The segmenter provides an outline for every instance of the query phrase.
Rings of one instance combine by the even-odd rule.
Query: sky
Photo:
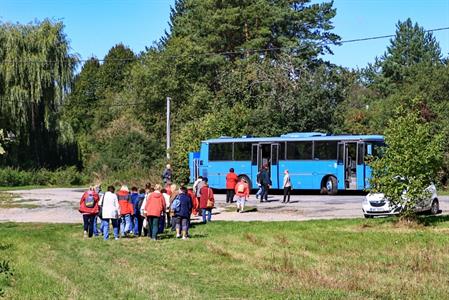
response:
[[[174,5],[174,0],[0,0],[0,22],[26,23],[47,18],[62,21],[65,25],[65,32],[68,36],[73,53],[78,53],[83,60],[93,56],[102,59],[111,47],[118,43],[123,43],[137,53],[144,51],[146,46],[150,46],[169,30],[168,22],[170,13],[170,6]],[[427,30],[444,27],[449,27],[449,0],[334,0],[334,6],[337,10],[337,14],[333,21],[335,28],[333,32],[341,36],[342,40],[346,40],[394,34],[396,23],[409,17]],[[389,38],[369,41],[350,43],[331,47],[335,55],[326,55],[325,59],[339,65],[351,68],[362,68],[384,53],[389,43]],[[444,56],[449,56],[449,30],[433,33],[441,47]]]

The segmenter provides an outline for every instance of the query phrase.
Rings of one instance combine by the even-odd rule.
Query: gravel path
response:
[[[252,195],[247,203],[248,212],[240,213],[235,212],[235,204],[225,204],[225,194],[216,194],[216,201],[217,208],[213,212],[213,220],[240,221],[285,221],[319,219],[348,218],[358,218],[363,217],[361,210],[361,202],[364,195],[342,195],[334,196],[312,195],[293,195],[289,204],[282,204],[282,195],[272,195],[267,203],[261,203]],[[8,192],[17,196],[16,203],[31,204],[36,205],[36,208],[0,208],[0,221],[60,223],[82,223],[82,217],[78,211],[79,201],[84,190],[77,188],[49,188],[47,189],[20,190]],[[449,196],[440,196],[440,207],[444,212],[449,210]]]

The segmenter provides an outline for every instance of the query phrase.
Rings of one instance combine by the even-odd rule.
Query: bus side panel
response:
[[[282,178],[282,184],[280,184],[281,189],[283,186],[283,172],[288,168],[290,176],[293,189],[314,189],[314,178],[313,173],[315,172],[314,169],[315,162],[306,160],[302,161],[297,160],[297,161],[290,160],[288,161],[280,161],[279,170],[280,177]]]
[[[189,171],[189,182],[191,183],[195,181],[194,174],[194,163],[193,158],[194,154],[193,152],[189,152],[188,157]]]
[[[214,162],[209,162],[208,167],[208,174],[209,186],[213,188],[220,189],[225,189],[226,185],[226,175],[229,171],[229,166],[233,164],[232,163],[231,161],[212,161]]]
[[[257,165],[251,165],[251,176],[249,177],[251,180],[252,189],[258,189],[257,181],[258,167]]]
[[[338,181],[337,170],[337,162],[334,160],[315,160],[314,163],[314,188],[312,189],[321,189],[321,185],[324,177],[328,175],[334,175],[337,179]]]

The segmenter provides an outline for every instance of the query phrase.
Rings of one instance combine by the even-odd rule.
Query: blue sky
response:
[[[85,59],[93,55],[99,58],[103,58],[110,48],[116,44],[121,42],[128,46],[136,52],[140,52],[160,38],[168,28],[168,23],[170,8],[175,0],[0,0],[0,21],[26,23],[36,20],[41,20],[47,17],[63,21],[66,27],[65,31],[71,43],[72,50]],[[334,20],[335,32],[344,40],[383,35],[393,34],[398,20],[404,20],[409,17],[426,29],[449,27],[449,0],[335,0],[334,5],[337,9],[337,15]],[[337,64],[353,68],[366,66],[367,62],[372,62],[375,56],[381,56],[389,43],[389,39],[377,40],[346,44],[333,48],[335,54],[325,58]],[[449,55],[449,30],[434,33],[440,44],[444,57]]]

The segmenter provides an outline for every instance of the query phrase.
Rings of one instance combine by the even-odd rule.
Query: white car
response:
[[[371,218],[375,216],[381,216],[396,215],[401,213],[403,208],[402,205],[394,205],[390,203],[383,193],[369,193],[365,198],[362,203],[362,210],[365,218]],[[415,208],[415,212],[428,212],[433,215],[435,215],[441,212],[439,208],[439,202],[435,185],[431,184],[430,186],[425,189],[429,192],[429,197],[419,201],[418,202]],[[405,198],[406,193],[405,191],[404,196]]]

